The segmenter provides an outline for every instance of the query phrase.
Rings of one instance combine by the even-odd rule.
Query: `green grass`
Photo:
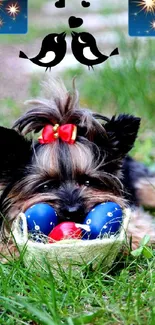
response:
[[[81,268],[81,274],[75,275],[71,268],[65,274],[60,267],[58,277],[53,274],[50,270],[44,271],[34,271],[23,266],[23,256],[21,253],[21,258],[13,262],[9,262],[6,265],[0,264],[0,324],[29,324],[37,325],[41,324],[50,325],[81,325],[85,324],[92,325],[109,325],[124,324],[154,325],[155,321],[155,309],[154,305],[155,293],[155,275],[154,271],[155,263],[155,258],[147,259],[142,256],[135,259],[130,255],[125,257],[119,256],[113,267],[109,273],[104,273],[101,267],[94,271],[88,270],[84,272]]]

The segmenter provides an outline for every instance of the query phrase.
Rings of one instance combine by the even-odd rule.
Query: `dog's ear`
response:
[[[2,127],[0,127],[0,183],[6,182],[8,181],[17,174],[19,169],[21,169],[27,164],[30,159],[31,155],[31,141],[26,140],[25,138],[16,131],[15,130]]]
[[[104,125],[105,129],[107,133],[109,141],[110,141],[110,148],[114,150],[116,155],[124,156],[126,154],[131,150],[134,144],[138,131],[140,124],[140,118],[135,117],[131,115],[120,114],[117,118],[114,115],[111,120]]]
[[[109,170],[114,169],[114,166],[117,167],[121,161],[132,148],[136,139],[138,131],[140,124],[140,118],[129,115],[122,114],[117,117],[113,116],[111,120],[104,125],[104,127],[106,131],[108,140],[107,157],[106,156],[107,167]],[[113,164],[113,169],[112,167]]]

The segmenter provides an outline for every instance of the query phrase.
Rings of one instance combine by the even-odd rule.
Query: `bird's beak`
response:
[[[59,35],[63,38],[67,37],[66,36],[66,32],[63,32]]]

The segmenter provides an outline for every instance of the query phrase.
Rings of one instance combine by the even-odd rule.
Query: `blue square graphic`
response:
[[[16,0],[18,1],[10,0],[0,0],[0,34],[23,34],[27,33],[28,29],[28,0]]]
[[[130,36],[143,37],[155,37],[155,0],[129,0],[129,7],[128,11],[129,17],[129,34]]]

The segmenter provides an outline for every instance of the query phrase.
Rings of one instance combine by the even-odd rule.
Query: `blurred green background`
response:
[[[62,9],[58,9],[54,6],[55,1],[29,0],[29,30],[27,34],[23,35],[0,35],[0,80],[1,84],[0,89],[0,124],[4,126],[11,126],[14,121],[24,112],[25,108],[23,102],[28,99],[40,95],[40,81],[45,80],[48,75],[62,78],[69,89],[72,89],[72,80],[76,75],[76,81],[77,87],[80,93],[81,105],[85,106],[109,116],[114,114],[125,113],[133,114],[142,118],[141,129],[135,147],[132,151],[132,155],[138,160],[152,166],[155,162],[155,58],[155,38],[132,38],[128,36],[128,24],[127,1],[121,0],[109,0],[107,4],[100,0],[92,0],[90,7],[86,9],[81,6],[81,1],[75,0],[66,1],[66,8]],[[72,15],[83,18],[84,22],[82,29],[93,34],[102,53],[108,55],[115,47],[119,48],[120,55],[111,58],[100,66],[96,66],[94,71],[90,71],[75,60],[71,52],[70,46],[71,40],[70,30],[68,24],[68,18]],[[45,73],[44,68],[37,67],[30,61],[19,59],[19,51],[22,50],[30,57],[35,56],[39,52],[42,40],[48,34],[52,32],[60,32],[67,31],[68,52],[63,62],[49,72]]]

